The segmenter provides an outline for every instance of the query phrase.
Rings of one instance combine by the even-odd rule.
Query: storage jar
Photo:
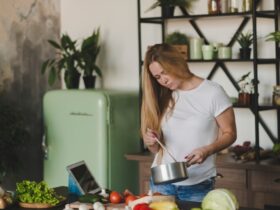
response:
[[[280,106],[280,85],[276,85],[278,86],[274,86],[273,89],[273,105]]]

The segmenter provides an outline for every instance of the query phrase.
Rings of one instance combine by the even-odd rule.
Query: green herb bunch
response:
[[[17,199],[19,202],[30,203],[40,203],[53,205],[53,206],[59,203],[63,198],[63,196],[60,196],[55,193],[54,189],[48,187],[46,183],[47,182],[42,181],[37,183],[38,182],[32,181],[24,180],[21,182],[16,184],[16,193]]]
[[[237,41],[241,47],[242,48],[250,48],[250,47],[253,43],[253,33],[249,32],[245,33],[246,34],[242,33],[238,36]]]

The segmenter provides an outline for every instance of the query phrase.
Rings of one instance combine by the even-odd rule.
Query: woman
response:
[[[187,161],[188,165],[188,179],[176,183],[155,185],[151,179],[151,191],[158,192],[169,195],[175,195],[178,200],[196,201],[200,202],[205,195],[214,187],[214,177],[216,176],[215,161],[215,154],[231,145],[236,140],[236,130],[234,113],[231,102],[222,87],[216,83],[199,77],[191,73],[186,62],[180,53],[173,47],[167,44],[157,44],[150,47],[146,53],[142,78],[142,86],[141,131],[144,143],[151,152],[156,154],[152,167],[160,163],[164,164],[174,162],[170,156],[162,150],[156,140],[157,138],[164,143],[171,154],[175,157],[177,161]]]

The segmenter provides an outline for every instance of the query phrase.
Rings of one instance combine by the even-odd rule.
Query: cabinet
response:
[[[275,44],[275,48],[270,49],[275,51],[275,57],[271,58],[262,58],[259,56],[258,35],[261,30],[258,26],[258,20],[264,18],[271,19],[273,27],[273,31],[279,31],[280,1],[278,0],[270,0],[273,4],[273,9],[267,10],[260,10],[258,6],[260,3],[264,3],[264,0],[252,0],[252,11],[239,13],[208,14],[190,15],[184,10],[182,10],[182,15],[173,16],[173,17],[162,15],[155,17],[141,17],[142,12],[141,9],[141,0],[138,0],[138,34],[139,38],[138,42],[139,46],[139,72],[141,72],[143,62],[142,41],[143,25],[148,24],[155,24],[160,26],[161,30],[161,40],[165,40],[167,25],[167,21],[187,20],[195,31],[196,31],[197,35],[204,39],[205,43],[210,43],[204,35],[197,22],[200,19],[219,19],[227,17],[228,18],[242,18],[242,21],[233,34],[227,46],[232,47],[236,41],[238,36],[249,22],[251,20],[252,26],[251,24],[253,35],[253,54],[252,59],[243,60],[239,59],[230,59],[222,60],[216,59],[210,61],[200,60],[188,60],[188,63],[193,63],[202,62],[200,63],[215,62],[206,79],[212,79],[218,70],[222,70],[238,93],[240,87],[227,66],[228,63],[239,62],[248,62],[252,64],[253,68],[253,77],[254,91],[252,103],[248,106],[240,105],[234,105],[235,107],[249,109],[252,113],[254,117],[254,125],[256,156],[256,161],[260,160],[259,154],[260,148],[260,127],[261,127],[273,143],[280,141],[279,137],[280,135],[280,106],[273,106],[271,102],[264,105],[259,102],[259,69],[261,65],[272,65],[275,70],[275,85],[280,85],[280,55],[279,44]],[[277,117],[277,128],[276,134],[271,131],[271,129],[266,123],[261,114],[261,112],[267,110],[275,110]],[[140,85],[140,91],[141,89],[141,83]]]
[[[275,164],[274,160],[266,160],[259,163],[254,162],[244,163],[237,162],[231,158],[229,154],[217,155],[217,167],[216,188],[226,188],[231,190],[236,196],[241,207],[249,207],[263,209],[265,205],[280,206],[280,164]],[[140,193],[147,193],[149,189],[150,169],[153,158],[153,155],[146,153],[141,154],[127,154],[126,157],[129,160],[138,161],[139,165],[139,185]]]

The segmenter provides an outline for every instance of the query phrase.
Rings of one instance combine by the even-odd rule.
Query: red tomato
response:
[[[112,191],[110,194],[109,198],[110,202],[116,204],[121,202],[122,201],[122,197],[120,193],[116,191]]]
[[[133,209],[134,210],[140,210],[142,206],[146,205],[146,203],[138,203],[140,204],[136,204]]]
[[[128,195],[127,197],[126,195],[125,201],[126,205],[128,205],[130,201],[133,201],[137,199],[137,197],[133,195]]]

